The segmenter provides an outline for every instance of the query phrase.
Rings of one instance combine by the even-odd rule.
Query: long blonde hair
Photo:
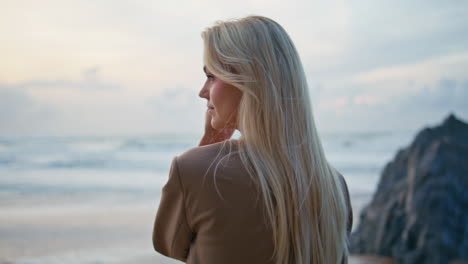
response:
[[[348,253],[346,228],[347,214],[346,202],[339,174],[327,161],[314,122],[305,74],[297,51],[286,31],[277,23],[269,18],[258,16],[249,16],[238,20],[220,21],[202,33],[205,45],[204,58],[205,66],[218,78],[233,85],[243,91],[237,115],[237,124],[241,134],[239,148],[239,154],[251,177],[255,179],[261,191],[266,208],[266,215],[272,228],[275,250],[273,257],[278,264],[340,263]]]

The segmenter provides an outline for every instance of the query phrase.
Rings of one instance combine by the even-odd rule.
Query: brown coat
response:
[[[168,181],[163,188],[159,207],[154,224],[153,237],[153,243],[155,250],[166,256],[192,264],[237,264],[242,263],[269,264],[275,262],[271,259],[273,252],[273,246],[272,233],[267,224],[262,205],[262,198],[256,188],[242,164],[238,155],[233,155],[228,159],[223,160],[217,171],[214,179],[214,170],[219,159],[229,152],[229,143],[217,158],[223,142],[194,148],[174,158],[172,162]],[[348,228],[350,232],[352,222],[352,211],[349,210]],[[232,152],[237,149],[236,140],[230,140],[233,144]],[[348,192],[346,187],[346,195],[349,209],[351,209]],[[205,172],[213,161],[213,165],[205,176]]]

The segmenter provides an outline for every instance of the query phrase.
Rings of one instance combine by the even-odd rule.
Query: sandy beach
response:
[[[4,207],[0,209],[0,263],[151,263],[177,263],[157,254],[152,248],[151,239],[152,227],[155,211],[150,208],[139,205],[135,208],[108,204],[108,208],[103,207],[99,208],[91,205],[80,206],[76,205],[47,206],[25,207]]]
[[[100,201],[98,206],[89,201],[82,203],[75,201],[68,201],[64,203],[57,201],[47,204],[42,204],[30,199],[10,201],[8,206],[6,200],[2,201],[0,209],[0,263],[32,264],[39,263],[116,263],[120,264],[129,263],[182,263],[163,256],[154,251],[151,242],[151,236],[153,221],[156,212],[157,200],[153,203],[136,203],[132,206],[128,201],[121,204]],[[362,256],[351,256],[349,261],[354,264],[393,263],[389,260]]]

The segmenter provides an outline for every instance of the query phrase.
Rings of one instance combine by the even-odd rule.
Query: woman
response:
[[[219,22],[202,33],[204,44],[204,69],[207,79],[199,95],[208,100],[206,117],[205,132],[200,145],[174,158],[172,162],[169,179],[164,188],[153,231],[153,241],[155,249],[162,254],[189,263],[217,264],[244,263],[308,264],[313,263],[347,263],[347,240],[352,224],[352,214],[347,187],[343,178],[327,161],[314,123],[305,74],[297,52],[286,31],[273,20],[258,16],[250,16],[239,20]],[[239,140],[229,139],[236,128],[242,133]]]

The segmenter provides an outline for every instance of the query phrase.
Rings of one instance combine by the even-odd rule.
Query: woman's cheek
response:
[[[217,108],[222,104],[222,100],[221,96],[222,96],[220,89],[221,90],[219,85],[216,84],[212,86],[211,91],[211,95],[210,95],[212,103],[214,106],[216,110],[218,110]]]

